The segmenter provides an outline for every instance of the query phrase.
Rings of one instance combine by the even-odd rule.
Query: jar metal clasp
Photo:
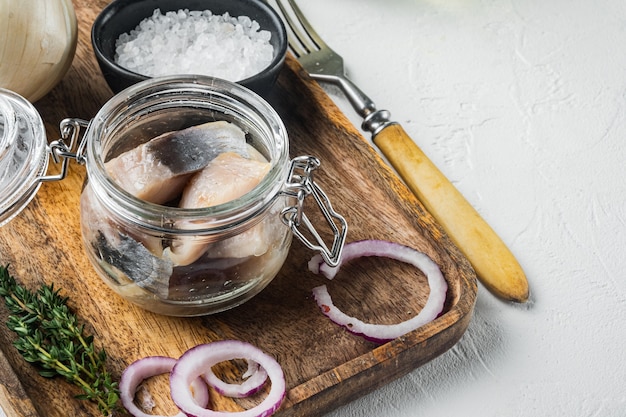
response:
[[[50,157],[55,164],[61,163],[61,168],[59,174],[40,176],[37,181],[44,182],[48,182],[62,180],[66,177],[70,160],[74,160],[83,165],[85,161],[85,137],[80,138],[80,134],[81,128],[88,128],[90,122],[82,119],[72,118],[66,118],[60,124],[61,138],[50,143],[49,148]]]
[[[284,194],[295,199],[295,204],[282,210],[282,220],[291,230],[294,235],[309,249],[320,252],[324,260],[328,265],[333,267],[339,264],[348,229],[346,219],[334,210],[328,197],[323,191],[313,180],[313,171],[320,166],[320,160],[312,156],[300,156],[292,160]],[[333,234],[333,240],[330,249],[304,212],[304,205],[305,199],[309,194],[313,196]],[[307,237],[300,229],[303,225],[310,234],[311,238]]]

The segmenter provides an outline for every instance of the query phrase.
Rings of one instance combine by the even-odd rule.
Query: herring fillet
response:
[[[99,264],[110,280],[114,282],[117,291],[133,292],[133,286],[126,285],[132,283],[166,298],[168,289],[161,282],[161,277],[172,275],[173,265],[170,260],[155,255],[149,248],[150,244],[157,243],[144,238],[141,242],[135,237],[121,229],[110,220],[104,208],[89,185],[83,192],[80,199],[81,211],[81,221],[89,227],[83,227],[85,240],[94,250],[95,261]]]
[[[250,191],[260,183],[270,169],[270,163],[246,158],[234,152],[225,152],[215,158],[201,171],[193,176],[185,188],[179,204],[180,208],[199,208],[215,206],[237,199]],[[200,239],[182,238],[172,242],[171,246],[164,251],[164,255],[168,257],[177,265],[188,265],[192,263],[205,253],[211,244],[204,242]],[[239,257],[262,254],[256,246],[268,244],[263,240],[252,239],[248,241],[254,248],[247,248],[245,242],[238,248],[245,255]],[[232,257],[225,254],[224,257]]]
[[[248,149],[244,132],[237,126],[225,121],[216,121],[190,127],[182,130],[165,133],[114,158],[105,163],[107,174],[123,189],[136,197],[155,204],[163,204],[178,197],[193,174],[203,169],[218,155],[225,152],[233,152],[248,157]]]
[[[223,121],[202,124],[178,131],[165,133],[114,158],[105,163],[106,171],[118,185],[136,197],[157,204],[161,204],[178,197],[193,174],[203,169],[213,159],[222,152],[229,151],[247,156],[250,152],[244,132],[235,125]],[[126,288],[125,283],[128,278],[140,287],[150,290],[162,297],[167,297],[168,287],[162,283],[162,277],[171,276],[173,269],[172,261],[166,257],[162,257],[163,249],[161,239],[153,236],[133,234],[113,224],[106,215],[90,187],[86,187],[81,197],[81,212],[90,232],[85,236],[99,258],[97,260],[121,288]]]
[[[261,162],[243,157],[233,152],[226,152],[219,155],[204,169],[192,178],[183,191],[180,203],[180,208],[198,208],[216,206],[237,199],[253,189],[269,171],[270,166],[269,162]]]

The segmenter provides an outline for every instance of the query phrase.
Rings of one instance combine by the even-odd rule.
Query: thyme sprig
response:
[[[61,376],[71,383],[79,387],[84,391],[76,398],[95,402],[104,416],[111,416],[118,406],[119,394],[117,384],[106,370],[107,355],[104,349],[96,350],[93,335],[86,335],[85,328],[67,305],[68,297],[61,296],[59,290],[55,290],[53,285],[43,285],[35,293],[18,284],[8,271],[7,267],[0,267],[0,292],[10,313],[6,326],[19,336],[13,343],[25,360],[39,367],[39,374],[45,377]]]

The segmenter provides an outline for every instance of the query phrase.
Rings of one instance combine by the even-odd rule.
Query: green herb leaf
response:
[[[7,267],[0,267],[0,297],[4,298],[6,306],[11,314],[6,324],[19,337],[12,343],[26,361],[38,366],[40,375],[48,378],[58,376],[63,377],[69,382],[80,387],[84,393],[75,397],[95,402],[104,416],[111,416],[118,408],[119,390],[106,368],[106,354],[104,350],[95,350],[93,335],[84,334],[84,324],[79,324],[78,318],[67,306],[68,297],[61,296],[59,290],[55,290],[53,285],[43,285],[37,292],[33,292],[19,285],[9,273]]]

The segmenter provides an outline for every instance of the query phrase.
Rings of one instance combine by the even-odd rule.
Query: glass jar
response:
[[[45,129],[41,118],[32,104],[20,96],[8,90],[0,89],[0,225],[4,225],[22,210],[33,198],[41,185],[40,178],[45,174],[48,164]]]
[[[195,316],[215,313],[240,305],[257,294],[271,282],[283,265],[295,234],[308,248],[321,252],[328,264],[338,263],[347,230],[346,221],[333,210],[326,196],[312,179],[312,172],[320,165],[316,157],[304,156],[290,160],[288,136],[281,119],[272,107],[258,95],[237,84],[210,77],[188,76],[174,76],[150,79],[132,86],[116,95],[104,105],[91,121],[67,119],[61,123],[62,138],[51,143],[47,149],[54,161],[63,163],[61,173],[53,177],[44,176],[45,166],[37,174],[36,187],[43,181],[64,178],[70,158],[86,165],[87,177],[80,199],[81,229],[85,251],[97,273],[117,294],[149,311],[171,316]],[[186,188],[203,169],[200,165],[191,167],[182,182],[162,184],[162,167],[167,166],[170,172],[181,172],[181,163],[195,165],[217,138],[204,139],[201,146],[184,135],[156,151],[146,145],[158,136],[213,122],[234,125],[245,134],[246,160],[261,161],[266,170],[255,186],[220,204],[199,208],[179,208],[181,188]],[[312,193],[335,237],[329,249],[304,212],[304,199]],[[155,186],[149,189],[168,195],[167,201],[149,202],[150,198],[130,191],[122,182],[143,181]],[[115,164],[114,159],[127,152],[137,153],[132,166]],[[238,175],[229,179],[218,194],[230,192],[241,187]],[[214,155],[205,162],[204,168],[214,159]],[[143,174],[135,177],[139,167]]]

